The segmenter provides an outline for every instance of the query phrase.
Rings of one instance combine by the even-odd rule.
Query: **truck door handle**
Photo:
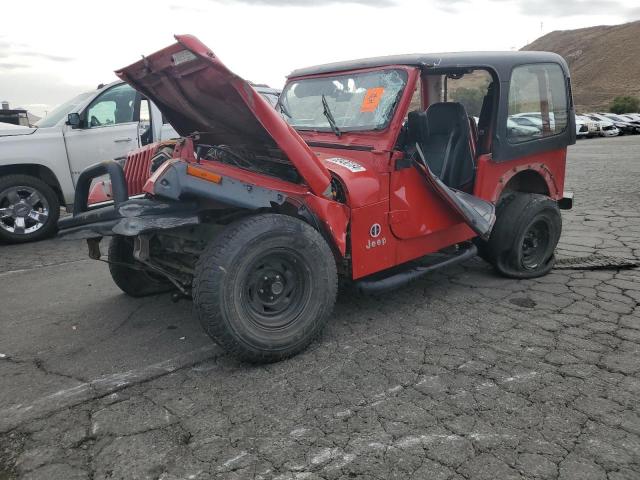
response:
[[[122,138],[118,138],[113,141],[116,143],[127,142],[131,142],[132,140],[132,138],[128,137],[124,137]]]

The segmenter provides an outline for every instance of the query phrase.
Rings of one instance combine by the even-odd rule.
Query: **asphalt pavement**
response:
[[[640,270],[557,270],[540,280],[518,281],[501,278],[479,259],[435,273],[398,292],[375,298],[341,294],[325,335],[296,358],[266,366],[250,366],[231,359],[208,339],[193,316],[191,302],[172,303],[168,295],[129,299],[113,285],[106,264],[89,260],[83,242],[54,239],[26,245],[0,246],[0,480],[151,479],[488,479],[639,480],[640,470]],[[584,140],[570,149],[566,188],[575,191],[575,210],[563,213],[563,234],[558,251],[560,257],[578,257],[596,253],[640,259],[640,137]]]

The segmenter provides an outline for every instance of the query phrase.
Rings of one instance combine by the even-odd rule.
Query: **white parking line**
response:
[[[16,404],[4,409],[0,410],[0,433],[4,433],[27,421],[43,417],[54,412],[77,405],[89,400],[100,398],[127,387],[157,378],[206,360],[216,357],[221,352],[218,346],[210,345],[159,363],[121,373],[106,375],[85,383],[61,390],[35,400],[27,404]]]
[[[38,270],[43,268],[47,268],[54,267],[83,262],[93,262],[93,260],[87,258],[87,259],[76,260],[57,263],[51,264],[40,264],[32,266],[28,268],[12,270],[7,271],[3,272],[0,272],[0,277],[8,276],[20,273],[29,272],[34,270]]]

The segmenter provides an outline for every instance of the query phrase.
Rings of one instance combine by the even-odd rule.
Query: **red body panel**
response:
[[[388,209],[388,201],[383,201],[368,206],[352,210],[351,227],[352,273],[353,280],[385,269],[395,265],[399,246],[398,241],[391,232],[387,223]],[[379,232],[377,236],[372,235],[372,228],[375,224],[379,226]]]
[[[392,230],[399,239],[410,239],[427,235],[452,227],[462,221],[461,217],[454,211],[431,189],[426,187],[425,180],[415,168],[407,168],[394,172],[391,176],[390,221]]]
[[[91,205],[112,200],[112,190],[110,181],[100,181],[95,183],[92,187],[88,196],[87,204]]]
[[[478,160],[477,170],[474,191],[474,195],[493,202],[497,201],[502,191],[511,178],[524,170],[532,170],[539,174],[545,181],[551,198],[558,200],[563,197],[566,161],[566,149],[561,149],[524,157],[517,159],[499,163],[491,161],[491,155],[483,155]]]
[[[335,149],[314,149],[316,154],[323,162],[327,169],[331,171],[342,180],[345,187],[348,199],[348,205],[352,208],[357,208],[375,203],[388,198],[388,174],[384,171],[390,155],[381,153],[375,154],[371,152],[346,151]],[[353,172],[352,170],[329,159],[344,159],[356,163],[366,170]]]

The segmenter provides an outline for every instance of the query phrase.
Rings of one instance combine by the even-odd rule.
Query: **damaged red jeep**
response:
[[[78,179],[73,216],[60,221],[60,234],[88,239],[90,257],[100,259],[100,239],[111,236],[107,257],[114,282],[127,294],[139,296],[172,290],[193,299],[199,320],[212,339],[242,359],[257,362],[275,361],[302,351],[322,329],[332,311],[340,278],[351,281],[362,292],[377,293],[397,288],[426,273],[480,255],[508,278],[531,278],[546,274],[554,266],[554,251],[562,230],[559,209],[571,208],[572,198],[563,192],[567,146],[575,142],[575,122],[568,68],[561,56],[543,52],[458,53],[390,56],[336,63],[297,70],[290,75],[275,108],[245,81],[227,69],[215,54],[193,36],[176,36],[178,42],[116,73],[155,103],[182,137],[175,141],[145,146],[129,155],[124,167],[111,160],[87,168]],[[109,174],[113,201],[90,207],[87,200],[93,178]],[[470,88],[459,88],[465,80],[483,93],[476,105],[477,120],[466,111]],[[510,118],[529,111],[541,119],[540,128],[521,127]]]

